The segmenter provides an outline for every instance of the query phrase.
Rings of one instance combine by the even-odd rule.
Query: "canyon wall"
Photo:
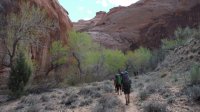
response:
[[[197,27],[200,23],[200,0],[140,0],[140,1],[127,7],[115,8],[106,14],[95,26],[88,28],[82,28],[80,31],[88,32],[94,39],[96,41],[109,48],[125,50],[135,49],[141,46],[147,47],[153,49],[160,47],[162,37],[163,38],[172,38],[174,32],[177,27],[187,27],[185,26],[193,27]]]

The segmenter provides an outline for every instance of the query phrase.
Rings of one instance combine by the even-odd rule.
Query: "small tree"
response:
[[[150,50],[146,48],[140,47],[141,48],[137,49],[134,51],[133,52],[131,51],[127,53],[127,60],[128,58],[127,64],[131,67],[132,71],[133,72],[137,72],[143,70],[144,67],[145,69],[144,65],[145,67],[149,62],[152,56],[152,54]]]
[[[85,65],[82,65],[83,61],[85,57],[86,52],[90,50],[91,50],[92,46],[92,40],[89,36],[89,35],[85,33],[81,33],[73,31],[72,30],[69,34],[69,39],[68,41],[70,49],[70,53],[72,57],[76,60],[76,64],[79,72],[78,75],[79,73],[80,77],[84,74],[83,67]]]
[[[104,51],[103,54],[105,58],[105,62],[104,62],[106,67],[108,71],[109,72],[107,73],[112,75],[118,72],[119,69],[125,68],[127,59],[126,57],[121,51],[117,50],[108,50],[108,49]]]
[[[68,63],[67,62],[68,48],[69,47],[64,46],[64,44],[60,41],[54,41],[51,46],[50,51],[51,59],[49,60],[51,60],[50,64],[51,64],[49,68],[46,73],[47,76],[51,71],[56,69],[64,64]]]
[[[9,65],[4,65],[10,67],[11,67],[14,61],[16,53],[17,53],[19,45],[23,44],[27,46],[31,45],[29,44],[39,45],[39,37],[43,37],[44,36],[48,37],[49,32],[50,30],[54,30],[57,24],[55,21],[48,19],[46,15],[47,15],[45,11],[41,9],[34,5],[30,5],[30,3],[29,2],[25,2],[20,5],[20,11],[17,13],[11,13],[6,16],[7,23],[5,26],[4,30],[1,32],[0,31],[1,35],[2,33],[6,36],[0,36],[0,39],[2,39],[2,41],[5,47],[10,60]]]
[[[21,51],[17,57],[15,64],[12,65],[9,79],[8,86],[12,93],[10,94],[14,97],[19,97],[23,94],[24,90],[25,87],[29,80],[29,78],[32,72],[32,68],[30,63],[26,58],[25,54],[22,52]]]

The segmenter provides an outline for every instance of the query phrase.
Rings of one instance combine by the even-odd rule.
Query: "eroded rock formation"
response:
[[[174,30],[178,27],[186,27],[184,26],[197,27],[200,22],[200,1],[198,0],[144,0],[140,0],[140,1],[127,7],[123,8],[117,8],[121,10],[115,10],[115,11],[111,10],[93,27],[87,29],[81,30],[90,33],[95,40],[107,47],[120,49],[124,50],[131,49],[135,49],[140,46],[148,47],[153,49],[159,47],[162,38],[172,38]]]
[[[101,19],[102,21],[102,19],[106,14],[106,12],[102,11],[98,11],[100,12],[97,12],[95,17],[93,19],[89,20],[80,20],[77,22],[75,22],[73,23],[74,29],[79,31],[88,29],[95,26],[96,24],[97,26],[97,24]]]

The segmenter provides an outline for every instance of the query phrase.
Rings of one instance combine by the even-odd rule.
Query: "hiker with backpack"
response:
[[[127,106],[130,102],[130,95],[131,83],[131,79],[130,79],[127,71],[123,71],[125,72],[121,72],[122,82],[122,88],[124,92],[125,96],[126,104]]]
[[[115,77],[114,81],[115,89],[119,96],[120,95],[122,94],[121,90],[122,92],[122,79],[120,74],[116,74]]]

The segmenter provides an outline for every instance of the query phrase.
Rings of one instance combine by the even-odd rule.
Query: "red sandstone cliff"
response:
[[[140,1],[125,8],[122,8],[113,12],[113,10],[111,10],[93,27],[81,30],[84,31],[89,32],[94,39],[102,44],[107,47],[112,48],[116,48],[124,50],[130,49],[134,49],[141,45],[147,47],[151,48],[155,48],[159,47],[161,38],[167,38],[173,36],[174,30],[178,27],[186,27],[184,26],[197,27],[200,22],[200,1],[198,0],[140,0]]]
[[[73,23],[74,29],[78,30],[78,31],[90,28],[95,26],[106,14],[106,12],[100,11],[98,12],[97,12],[95,17],[93,19],[89,20],[80,20],[77,22],[75,22]]]

